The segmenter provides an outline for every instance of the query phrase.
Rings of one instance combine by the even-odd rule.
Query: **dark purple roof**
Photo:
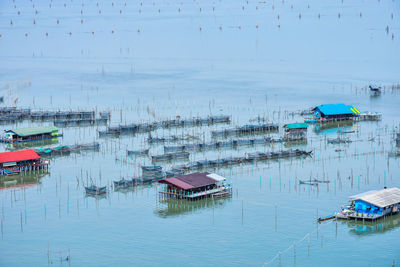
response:
[[[159,181],[160,183],[164,183],[169,184],[176,186],[185,190],[189,189],[203,187],[209,185],[215,184],[217,181],[211,178],[207,177],[210,173],[206,172],[201,173],[197,172],[195,173],[189,174],[171,178],[164,179]],[[188,184],[189,186],[190,184],[191,188],[189,188]]]
[[[180,188],[184,190],[192,189],[193,187],[193,186],[178,179],[174,177],[170,178],[169,178],[161,180],[158,182],[163,183],[173,185]]]

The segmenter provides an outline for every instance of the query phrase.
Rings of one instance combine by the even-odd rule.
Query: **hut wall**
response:
[[[365,202],[361,200],[356,200],[354,204],[355,204],[355,211],[361,213],[367,213],[382,214],[383,210],[383,209],[369,203]]]

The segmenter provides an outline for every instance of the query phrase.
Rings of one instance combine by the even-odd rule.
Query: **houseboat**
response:
[[[171,198],[183,199],[190,200],[196,200],[209,197],[215,197],[226,196],[231,195],[232,191],[231,185],[225,183],[226,178],[214,173],[203,172],[201,173],[198,172],[189,174],[160,180],[157,182],[166,185],[163,190],[159,192],[162,197]]]
[[[342,210],[338,213],[336,213],[336,218],[341,219],[346,219],[372,221],[389,216],[395,214],[399,212],[400,204],[400,189],[395,187],[393,188],[386,188],[382,190],[376,190],[370,191],[356,195],[350,197],[350,204],[346,208],[342,206]]]
[[[24,150],[0,153],[0,175],[9,175],[18,174],[21,172],[32,171],[37,170],[48,169],[49,161],[42,159],[34,150],[30,149],[28,150]]]
[[[6,130],[5,133],[5,137],[1,139],[2,142],[9,143],[20,143],[45,140],[56,138],[62,136],[59,132],[58,128],[53,126],[48,126],[46,127],[41,127],[23,128],[15,130]]]
[[[316,107],[312,109],[314,113],[311,118],[306,119],[306,121],[319,122],[331,122],[340,121],[353,120],[357,119],[360,112],[358,109],[350,105],[340,104],[327,104],[321,105]]]

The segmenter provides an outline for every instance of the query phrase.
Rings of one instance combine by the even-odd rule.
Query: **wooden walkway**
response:
[[[361,213],[357,213],[359,214],[353,213],[348,215],[344,215],[340,213],[338,213],[335,215],[337,219],[347,220],[364,221],[374,221],[391,216],[398,213],[399,212],[393,212],[383,215],[381,215],[375,214],[371,216],[366,216],[368,215]]]

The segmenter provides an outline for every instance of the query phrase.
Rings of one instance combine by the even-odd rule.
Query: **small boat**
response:
[[[150,177],[142,177],[142,183],[145,184],[152,183],[165,178],[165,177],[162,173],[161,175]]]
[[[154,165],[150,165],[152,166],[143,166],[141,167],[143,171],[147,171],[151,172],[156,171],[162,171],[162,166]]]
[[[348,138],[341,138],[339,137],[335,139],[329,139],[328,137],[327,142],[330,144],[348,144],[352,142],[353,141]]]
[[[94,186],[96,185],[90,185],[92,186],[85,187],[86,194],[94,195],[98,195],[105,194],[107,192],[107,188],[106,186],[102,187]]]
[[[2,172],[6,175],[17,175],[21,173],[19,172],[21,172],[19,168],[13,168],[11,169],[6,169]]]
[[[308,119],[304,121],[305,123],[310,124],[316,123],[319,121],[315,119]]]
[[[381,87],[373,86],[369,85],[369,90],[370,88],[371,95],[380,95],[381,93]]]
[[[124,178],[118,181],[113,181],[115,189],[116,188],[124,188],[131,187],[135,184],[133,179],[129,180],[127,180]]]
[[[137,151],[131,150],[127,150],[127,155],[130,156],[144,156],[149,154],[149,149],[144,149],[146,150],[135,150]]]
[[[342,134],[355,133],[355,130],[350,130],[346,131],[346,130],[339,129],[337,132]]]
[[[312,180],[308,181],[299,180],[299,183],[302,184],[314,185],[318,185],[318,183],[313,181]]]
[[[318,218],[318,222],[320,222],[330,220],[336,218],[336,216],[334,215],[333,215],[326,217],[322,217]]]
[[[330,181],[328,180],[321,180],[315,179],[312,181],[319,183],[330,183]]]
[[[329,183],[329,180],[324,180],[312,179],[311,181],[311,179],[307,181],[300,180],[300,184],[318,185],[320,183]]]
[[[225,190],[217,192],[217,193],[212,194],[212,197],[216,198],[228,196],[232,194],[230,190],[226,189]]]

